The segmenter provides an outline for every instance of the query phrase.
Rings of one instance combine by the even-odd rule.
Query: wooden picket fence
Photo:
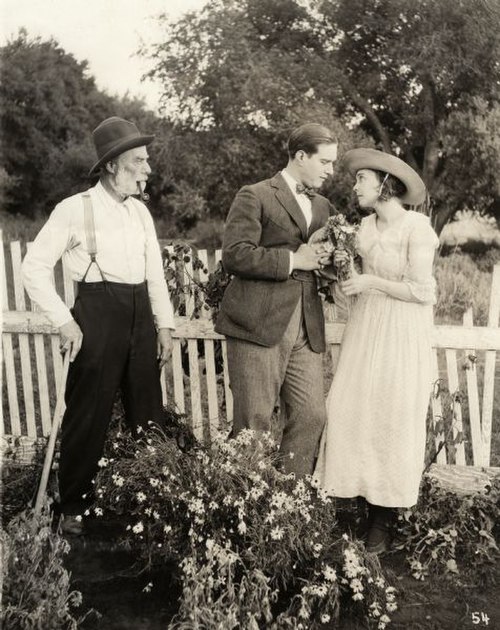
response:
[[[21,277],[22,244],[16,241],[4,244],[0,251],[1,290],[3,319],[2,406],[1,428],[6,440],[12,440],[12,436],[32,442],[47,436],[50,432],[57,387],[63,371],[57,331],[30,301],[22,286]],[[493,412],[497,354],[500,350],[500,264],[493,272],[488,322],[486,327],[474,327],[470,310],[465,314],[462,326],[435,325],[433,335],[435,380],[445,384],[453,396],[452,402],[437,390],[431,399],[432,415],[435,422],[446,415],[445,405],[453,405],[453,435],[463,434],[466,440],[458,442],[453,450],[440,449],[436,463],[481,466],[490,466]],[[172,360],[162,373],[162,387],[165,403],[174,403],[178,410],[187,414],[196,436],[208,441],[213,431],[230,426],[232,404],[226,358],[226,342],[222,336],[214,332],[212,321],[206,311],[199,320],[190,318],[195,304],[189,296],[184,303],[186,316],[177,317]],[[335,320],[331,308],[327,307],[326,334],[330,352],[328,358],[334,366],[345,324]],[[66,268],[59,262],[54,271],[54,282],[57,290],[70,307],[74,300],[74,287]],[[197,251],[198,255],[211,272],[220,258],[220,252]],[[193,276],[203,273],[192,269],[187,263],[186,274]],[[443,432],[435,436],[436,447],[446,438]]]

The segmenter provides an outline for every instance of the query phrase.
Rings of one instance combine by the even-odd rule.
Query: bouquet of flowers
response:
[[[331,276],[340,281],[344,281],[351,277],[352,273],[352,262],[357,255],[356,246],[356,235],[359,227],[349,223],[343,214],[339,213],[330,217],[324,227],[316,231],[309,239],[309,244],[314,245],[319,245],[324,253],[332,253],[332,266],[327,276],[332,280]],[[337,250],[343,250],[348,253],[349,258],[340,264],[336,265],[333,261],[333,253]]]

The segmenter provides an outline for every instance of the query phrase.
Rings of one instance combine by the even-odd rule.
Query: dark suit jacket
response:
[[[313,232],[323,226],[334,209],[328,200],[320,195],[315,195],[312,200],[312,222],[308,231],[302,211],[282,175],[278,173],[273,178],[242,188],[235,197],[227,219],[223,241],[222,262],[226,272],[235,275],[225,291],[215,329],[219,333],[253,342],[268,347],[275,345],[282,337],[301,296],[304,319],[310,345],[315,352],[325,351],[324,318],[321,300],[317,291],[317,279],[313,272],[295,271],[290,275],[290,251],[295,252],[301,244],[306,243]]]

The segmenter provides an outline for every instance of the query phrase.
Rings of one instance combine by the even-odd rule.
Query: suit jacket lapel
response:
[[[315,195],[312,199],[311,209],[312,211],[312,219],[308,234],[309,237],[317,230],[323,226],[325,222],[322,217],[320,206],[321,204],[319,195]]]
[[[289,187],[280,173],[279,173],[269,181],[275,190],[275,194],[276,198],[281,205],[288,213],[300,229],[303,240],[306,241],[308,232],[305,218],[302,211]]]

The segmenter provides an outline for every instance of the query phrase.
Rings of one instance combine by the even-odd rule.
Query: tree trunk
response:
[[[430,215],[432,225],[438,236],[440,235],[444,227],[454,215],[457,209],[447,206],[442,205],[437,207],[435,206],[433,207]]]
[[[439,163],[439,143],[433,133],[427,138],[424,153],[424,161],[422,171],[422,176],[430,193],[432,191],[435,178]]]
[[[439,143],[436,134],[436,125],[437,127],[435,100],[436,99],[434,82],[431,76],[424,76],[422,79],[424,106],[423,110],[425,121],[425,137],[424,158],[422,168],[422,176],[429,192],[432,193],[434,181],[436,175],[439,162]]]
[[[383,126],[380,120],[368,100],[363,97],[356,89],[349,80],[348,78],[342,75],[340,81],[343,89],[356,107],[364,114],[371,125],[375,133],[382,145],[385,152],[393,154],[391,142],[389,135]]]

